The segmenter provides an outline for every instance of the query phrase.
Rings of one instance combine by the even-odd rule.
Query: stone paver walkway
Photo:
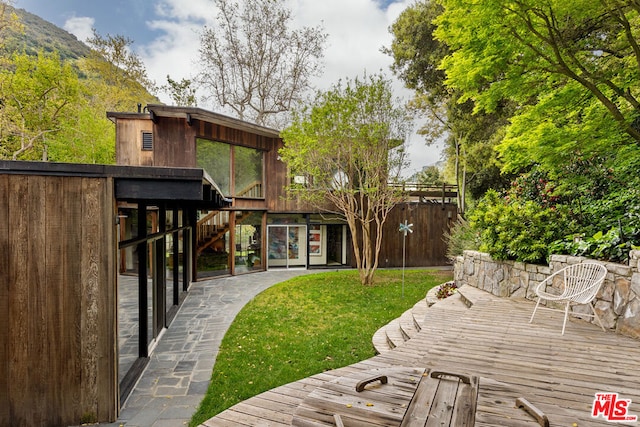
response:
[[[161,337],[140,380],[124,404],[117,422],[100,425],[107,427],[117,426],[136,427],[171,427],[187,425],[207,390],[214,363],[222,339],[238,312],[256,295],[273,285],[299,275],[314,272],[303,270],[277,270],[216,279],[194,283],[173,322]]]

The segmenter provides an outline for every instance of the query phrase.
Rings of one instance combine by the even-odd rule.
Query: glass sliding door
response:
[[[268,228],[268,268],[280,268],[306,267],[307,253],[306,225],[270,225]]]

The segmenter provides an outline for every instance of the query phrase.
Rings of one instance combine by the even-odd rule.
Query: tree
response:
[[[46,54],[41,51],[36,58],[25,54],[14,54],[11,63],[11,68],[0,72],[0,91],[2,95],[2,103],[0,107],[0,158],[38,160],[48,161],[48,149],[51,142],[62,129],[80,96],[80,86],[77,76],[69,64],[62,64],[57,54]]]
[[[471,7],[462,0],[439,0],[446,10],[436,21],[436,37],[450,46],[452,52],[441,64],[447,75],[446,85],[462,92],[461,100],[472,99],[476,104],[476,111],[492,111],[506,98],[517,104],[518,110],[499,149],[505,161],[505,170],[520,170],[538,161],[548,168],[554,168],[566,161],[568,153],[577,151],[593,153],[602,152],[627,144],[640,144],[640,94],[638,85],[640,73],[640,47],[637,37],[640,26],[640,4],[636,1],[601,0],[578,0],[569,2],[558,0],[517,0],[513,1],[489,0]]]
[[[441,185],[444,181],[442,178],[441,172],[438,166],[432,165],[422,169],[419,173],[415,174],[415,182],[416,182],[422,185],[431,186]]]
[[[114,36],[107,34],[104,38],[94,28],[93,37],[86,41],[92,49],[90,55],[79,63],[80,68],[89,77],[88,82],[91,86],[90,90],[99,102],[105,106],[105,111],[135,111],[139,103],[155,102],[156,98],[151,95],[155,90],[155,83],[148,78],[145,66],[140,57],[131,51],[130,46],[134,43],[131,39],[118,34]]]
[[[284,0],[259,0],[248,2],[212,0],[219,12],[216,27],[205,27],[201,35],[199,80],[211,98],[223,108],[230,107],[241,120],[252,120],[261,125],[278,123],[277,115],[290,111],[295,103],[300,101],[307,90],[311,88],[311,78],[320,73],[326,35],[320,27],[306,27],[296,30],[288,29],[292,19],[290,10],[286,9]]]
[[[499,184],[499,169],[495,165],[495,155],[491,149],[496,142],[495,135],[503,135],[500,129],[506,125],[509,113],[506,108],[490,114],[472,114],[474,107],[473,101],[459,102],[462,92],[451,89],[445,85],[446,74],[440,67],[440,63],[450,52],[449,45],[435,38],[436,25],[432,22],[444,12],[443,6],[432,0],[422,0],[404,10],[390,28],[393,38],[391,46],[382,50],[394,58],[392,70],[404,82],[406,87],[415,90],[414,99],[409,103],[413,109],[427,119],[426,124],[419,129],[418,133],[424,136],[428,146],[444,139],[446,143],[447,174],[458,186],[458,209],[463,214],[465,210],[467,188],[468,184],[474,196],[478,196],[476,189],[485,189],[490,185]]]
[[[192,80],[183,78],[180,82],[174,80],[167,74],[167,84],[162,86],[161,89],[170,95],[172,100],[176,106],[197,106],[196,90],[192,85]]]
[[[279,154],[287,164],[293,177],[301,176],[305,179],[294,179],[289,190],[301,200],[309,202],[318,209],[341,214],[345,217],[352,235],[353,249],[362,284],[372,284],[378,264],[378,258],[382,240],[382,229],[389,212],[401,199],[401,194],[388,183],[398,179],[402,170],[406,166],[404,142],[409,130],[410,119],[405,109],[394,102],[389,81],[380,75],[338,83],[327,91],[318,93],[313,106],[308,106],[294,112],[292,124],[282,132],[284,147]],[[327,200],[335,210],[327,208]]]

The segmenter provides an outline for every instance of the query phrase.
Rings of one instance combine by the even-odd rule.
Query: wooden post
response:
[[[179,281],[180,277],[179,270],[179,232],[175,232],[172,234],[173,254],[173,305],[179,305]],[[174,208],[173,213],[173,225],[174,229],[179,227],[179,210]]]
[[[147,300],[148,296],[147,281],[148,272],[147,268],[148,250],[146,241],[142,241],[137,245],[138,259],[138,290],[139,322],[140,326],[139,335],[139,357],[148,358],[148,304]],[[146,216],[147,206],[143,203],[138,203],[138,238],[147,237]]]

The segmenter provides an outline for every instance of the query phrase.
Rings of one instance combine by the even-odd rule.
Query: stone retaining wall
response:
[[[558,255],[552,255],[548,266],[511,261],[495,261],[488,254],[475,251],[465,251],[463,256],[458,256],[454,264],[454,279],[458,287],[467,284],[484,290],[501,297],[524,298],[536,301],[534,290],[537,285],[552,273],[566,266],[586,261],[587,258]],[[595,300],[595,308],[603,323],[604,327],[626,336],[640,339],[640,251],[635,250],[630,252],[628,265],[606,262],[602,262],[608,270],[605,281]],[[573,311],[588,313],[589,309],[585,306],[576,306]]]

